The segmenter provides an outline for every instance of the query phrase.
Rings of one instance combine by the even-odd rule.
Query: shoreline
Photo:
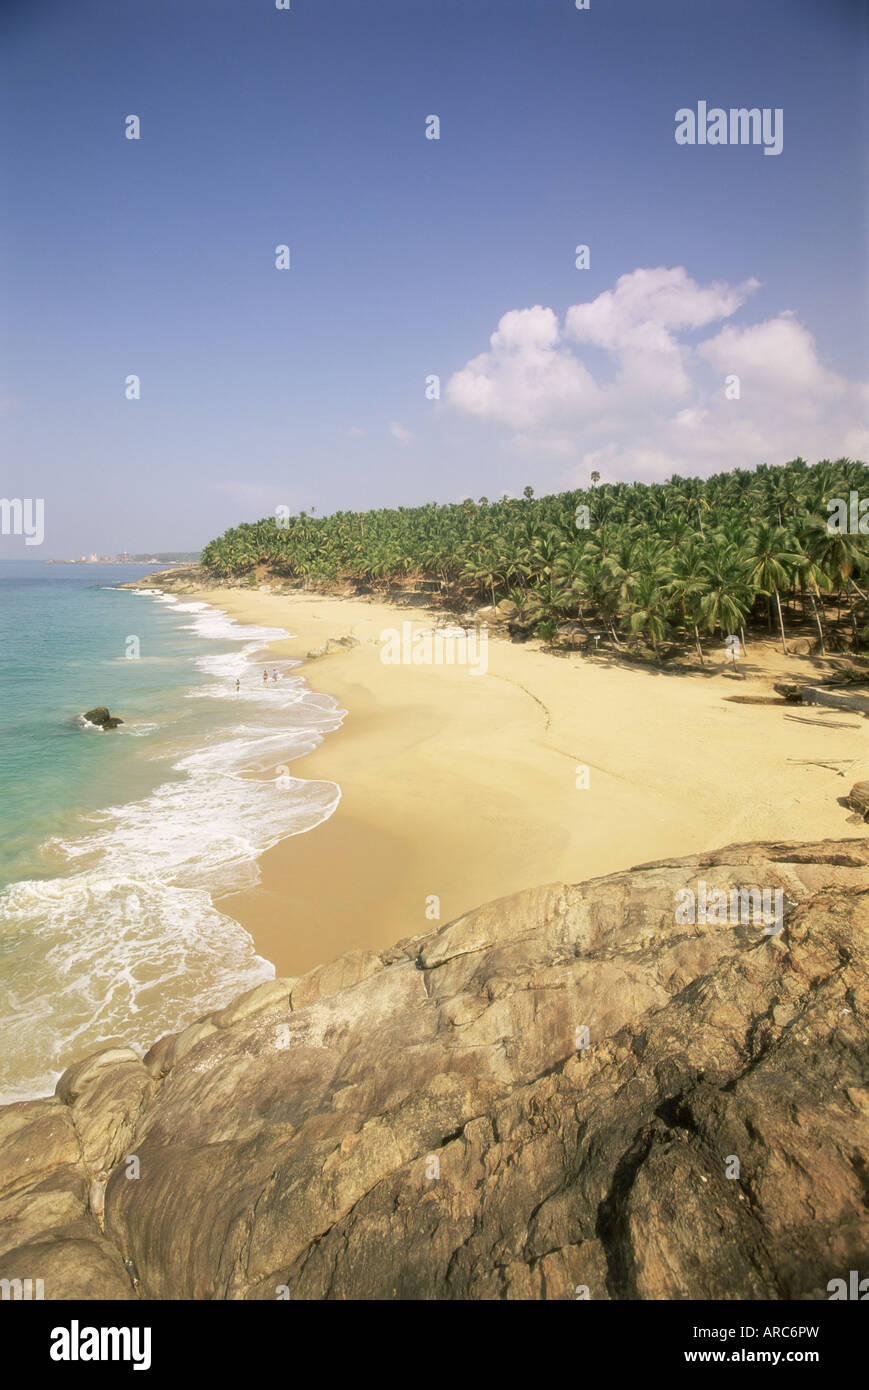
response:
[[[239,921],[280,976],[296,976],[351,949],[383,950],[401,938],[425,933],[484,903],[542,883],[580,881],[648,862],[754,840],[838,838],[849,833],[846,810],[836,802],[851,784],[826,770],[787,761],[788,757],[858,757],[865,748],[865,730],[811,728],[784,720],[781,706],[728,704],[726,694],[769,694],[774,678],[819,675],[834,664],[817,658],[784,657],[769,643],[753,643],[746,659],[746,679],[734,677],[722,659],[700,671],[678,675],[573,655],[556,659],[533,643],[519,645],[489,636],[487,674],[472,676],[464,667],[383,665],[379,632],[410,622],[415,630],[432,627],[433,613],[367,599],[196,586],[186,596],[215,605],[237,621],[287,629],[293,636],[267,644],[272,655],[302,660],[295,673],[347,711],[341,726],[288,766],[293,778],[332,780],[342,792],[335,812],[311,831],[286,837],[259,858],[260,886],[215,898],[216,908]],[[348,635],[359,645],[308,661],[309,650]],[[578,764],[589,767],[588,788],[577,788]]]

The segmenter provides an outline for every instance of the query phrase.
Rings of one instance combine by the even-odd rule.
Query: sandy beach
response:
[[[783,707],[729,703],[727,695],[770,695],[773,679],[818,678],[832,664],[806,657],[784,657],[773,642],[753,643],[736,676],[725,664],[723,651],[693,674],[665,674],[596,657],[554,657],[535,643],[520,645],[490,636],[486,674],[471,675],[468,666],[383,664],[380,633],[411,621],[414,630],[432,627],[433,615],[363,599],[206,588],[195,594],[243,622],[282,627],[294,635],[271,646],[275,656],[300,658],[329,640],[351,635],[360,645],[307,661],[299,669],[314,690],[335,696],[347,713],[341,728],[289,768],[293,776],[337,781],[343,795],[335,815],[312,831],[283,840],[261,858],[261,886],[220,899],[218,906],[244,924],[279,975],[296,975],[353,947],[381,948],[450,920],[483,902],[546,881],[574,882],[648,861],[755,839],[811,839],[861,833],[838,802],[867,765],[848,776],[788,759],[869,759],[865,722],[859,715],[820,715],[856,728],[825,728],[789,720]]]

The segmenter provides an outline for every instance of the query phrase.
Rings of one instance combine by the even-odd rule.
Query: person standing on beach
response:
[[[240,689],[240,681],[237,677],[236,682],[236,691],[237,693]]]
[[[274,669],[273,670],[272,677],[274,682],[277,682],[278,678],[278,673],[276,668]]]
[[[264,667],[263,676],[263,683],[266,683],[268,680],[268,669]]]

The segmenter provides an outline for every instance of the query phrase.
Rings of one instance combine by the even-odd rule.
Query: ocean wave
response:
[[[282,628],[273,628],[252,624],[244,624],[238,623],[220,610],[212,609],[211,611],[199,613],[191,624],[185,625],[186,629],[197,632],[200,636],[213,640],[231,640],[247,642],[255,638],[259,647],[264,646],[271,642],[288,638],[290,634]]]
[[[298,780],[281,771],[287,760],[312,749],[320,740],[313,732],[276,732],[266,738],[258,731],[226,743],[218,740],[178,761],[176,769],[187,774],[182,780],[165,783],[144,799],[94,812],[87,818],[99,828],[74,839],[55,838],[47,846],[58,859],[109,874],[153,878],[181,887],[205,884],[216,894],[251,886],[258,881],[257,857],[285,837],[313,828],[333,812],[341,795],[335,783]],[[242,776],[253,764],[260,765],[273,761],[271,777]]]
[[[100,725],[95,724],[91,721],[87,720],[84,714],[80,713],[79,715],[73,717],[76,724],[83,730],[96,732],[102,734],[105,732],[104,728]]]
[[[23,880],[0,893],[0,947],[7,1004],[0,1027],[0,1103],[44,1093],[58,1077],[54,1067],[120,1036],[141,1047],[274,974],[274,967],[257,954],[249,933],[214,907],[213,897],[255,885],[259,881],[258,856],[284,838],[311,830],[331,815],[342,795],[335,782],[294,779],[286,764],[317,746],[327,732],[340,726],[344,712],[332,697],[312,692],[293,671],[298,661],[270,659],[269,672],[277,668],[283,678],[265,684],[251,658],[267,641],[287,636],[284,630],[237,623],[208,604],[186,604],[194,620],[185,626],[207,640],[234,641],[236,650],[195,656],[195,666],[212,681],[188,690],[187,695],[223,702],[235,700],[236,717],[203,733],[199,745],[162,753],[174,774],[145,797],[88,814],[76,836],[52,838],[44,847],[54,863],[67,864],[67,874],[46,881]],[[128,731],[141,737],[159,726],[145,722]],[[156,603],[172,596],[153,594]]]
[[[213,1002],[274,977],[274,967],[257,955],[250,936],[213,906],[208,890],[172,887],[154,877],[114,876],[101,872],[42,882],[26,881],[12,885],[3,895],[4,1010],[0,1026],[0,1102],[7,1103],[50,1091],[61,1073],[52,1065],[57,1058],[93,1050],[117,1039],[145,1050],[160,1032],[176,1030]],[[198,1001],[190,996],[190,979],[207,982]]]

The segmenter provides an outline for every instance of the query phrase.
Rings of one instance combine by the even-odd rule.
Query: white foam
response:
[[[86,1053],[117,1037],[144,1050],[163,1032],[177,1029],[208,1004],[274,977],[274,967],[257,955],[250,937],[233,921],[215,909],[206,890],[177,889],[154,878],[109,877],[103,873],[39,882],[19,882],[5,892],[3,906],[5,929],[4,987],[7,1002],[0,1023],[0,1104],[51,1091],[58,1077],[57,1058]],[[199,978],[207,983],[199,1003],[190,997],[190,980]],[[50,970],[51,988],[46,987],[46,969]]]
[[[187,630],[195,631],[198,635],[211,640],[228,640],[249,642],[255,638],[260,648],[271,642],[288,638],[290,634],[283,628],[271,628],[254,624],[242,624],[237,622],[222,611],[217,609],[197,614],[191,624],[185,625]]]
[[[72,866],[80,864],[104,874],[158,879],[176,886],[207,886],[216,893],[253,885],[258,880],[257,857],[284,837],[313,828],[332,813],[341,795],[334,782],[299,780],[278,772],[292,758],[315,747],[321,739],[314,725],[304,730],[276,731],[267,736],[253,728],[227,742],[217,740],[174,764],[185,775],[181,780],[164,783],[146,798],[91,814],[89,820],[99,828],[77,839],[55,839],[48,847]],[[241,775],[255,767],[269,771],[259,777]]]
[[[312,692],[301,677],[290,674],[298,662],[270,660],[267,685],[252,658],[265,642],[287,636],[284,630],[237,623],[209,605],[178,605],[174,597],[157,593],[154,600],[195,612],[191,629],[204,638],[236,641],[237,650],[195,658],[195,665],[215,682],[188,691],[189,696],[236,702],[237,719],[213,729],[202,744],[171,759],[172,777],[140,800],[106,808],[87,817],[90,829],[74,838],[55,838],[45,847],[69,867],[67,875],[46,881],[22,880],[0,893],[0,948],[4,953],[3,977],[10,1005],[0,1026],[0,1103],[35,1095],[54,1085],[58,1065],[119,1036],[141,1047],[274,974],[274,967],[257,955],[248,932],[213,906],[212,896],[254,885],[259,879],[258,856],[283,838],[308,831],[330,816],[341,798],[336,783],[292,778],[286,763],[320,743],[325,733],[339,726],[344,714],[332,697]],[[140,737],[158,727],[144,722],[129,731]],[[277,683],[270,678],[275,666],[284,673]]]
[[[94,724],[93,722],[86,719],[84,714],[81,713],[76,716],[76,721],[83,730],[88,731],[94,731],[101,734],[105,732],[104,728],[100,725]]]

